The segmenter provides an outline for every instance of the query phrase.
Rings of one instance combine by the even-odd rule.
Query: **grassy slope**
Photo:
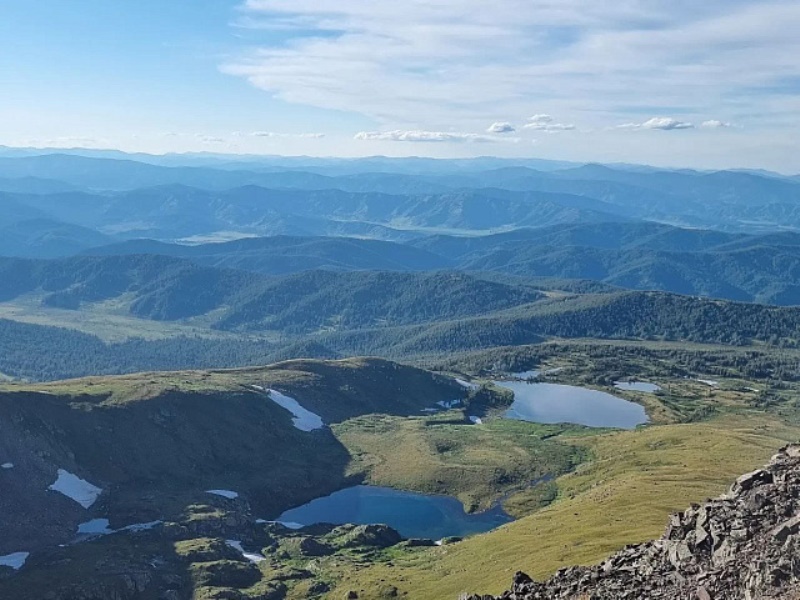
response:
[[[462,592],[498,593],[507,588],[512,574],[520,569],[540,578],[566,565],[595,563],[626,544],[640,542],[661,535],[669,513],[723,492],[735,477],[764,463],[777,448],[800,436],[800,428],[788,426],[770,417],[755,413],[745,416],[729,416],[705,423],[673,425],[580,438],[574,441],[589,449],[596,458],[558,480],[561,499],[543,510],[491,533],[411,557],[346,573],[338,589],[364,590],[361,597],[378,597],[378,592],[388,581],[416,600],[455,598]]]
[[[442,376],[381,360],[352,359],[344,361],[292,361],[264,368],[205,372],[148,373],[113,378],[92,378],[38,385],[1,384],[0,394],[0,454],[16,464],[11,492],[0,503],[7,512],[24,516],[4,530],[6,546],[14,547],[25,540],[25,532],[36,526],[42,538],[31,542],[32,549],[61,539],[67,530],[86,515],[63,500],[69,518],[57,513],[55,499],[42,491],[55,479],[56,469],[64,468],[107,490],[96,507],[117,526],[167,517],[205,496],[206,489],[231,489],[250,499],[259,515],[267,517],[351,483],[347,476],[350,454],[328,430],[305,433],[293,427],[289,413],[250,386],[272,387],[288,394],[329,423],[376,411],[398,415],[419,414],[420,408],[465,394],[461,386]]]
[[[182,336],[195,336],[214,339],[225,338],[237,338],[236,334],[227,333],[209,328],[209,319],[198,318],[189,321],[175,322],[154,321],[134,316],[129,313],[130,294],[111,300],[84,305],[79,311],[45,306],[42,302],[46,294],[30,294],[13,300],[0,303],[0,318],[30,324],[64,328],[95,336],[107,343],[117,343],[132,339],[158,340]]]
[[[580,429],[566,426],[550,426],[494,419],[479,427],[458,422],[464,418],[457,411],[432,418],[401,419],[377,415],[351,420],[334,427],[334,433],[354,458],[349,470],[354,473],[366,472],[368,483],[422,492],[456,496],[469,511],[486,509],[510,491],[526,487],[531,482],[549,474],[560,474],[570,470],[583,458],[584,452],[561,441],[563,434]]]

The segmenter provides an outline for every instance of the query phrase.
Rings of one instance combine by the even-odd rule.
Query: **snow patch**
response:
[[[109,528],[109,519],[93,519],[78,526],[77,535],[108,535],[114,533],[114,530]]]
[[[649,393],[654,393],[660,391],[662,389],[659,385],[641,381],[618,381],[614,382],[614,388],[624,391],[631,391]]]
[[[301,529],[305,527],[305,525],[296,522],[286,521],[266,521],[266,523],[271,524],[278,524],[290,529],[296,530]]]
[[[18,570],[22,568],[31,554],[27,552],[18,552],[0,557],[0,566],[10,567],[15,570]]]
[[[124,527],[117,531],[139,532],[148,531],[153,529],[164,522],[160,520],[150,522],[135,524]]]
[[[8,462],[1,465],[0,466],[1,469],[8,470],[13,469],[15,465],[13,463],[9,462]]]
[[[702,379],[697,379],[697,381],[711,387],[716,387],[720,384],[719,383],[718,381]]]
[[[483,423],[482,419],[476,416],[469,416],[469,420],[474,424],[479,425],[483,424]]]
[[[48,487],[49,490],[58,492],[73,500],[86,509],[90,508],[96,501],[103,490],[65,470],[59,468],[58,473],[58,477],[55,483]]]
[[[260,554],[249,553],[244,550],[241,541],[235,540],[226,540],[226,544],[230,547],[236,550],[242,554],[244,558],[255,564],[262,562],[266,560],[266,558]]]
[[[270,399],[280,406],[289,411],[293,416],[293,425],[299,430],[307,432],[323,428],[324,424],[321,417],[303,408],[296,400],[281,393],[269,388],[268,392]]]
[[[441,401],[437,402],[437,405],[445,409],[451,409],[460,406],[463,401],[459,399],[448,401]]]
[[[479,386],[478,385],[459,378],[455,378],[456,383],[457,383],[464,388],[468,390],[475,390],[479,388]]]
[[[240,495],[236,492],[228,490],[207,490],[207,493],[225,498],[231,500],[237,499]]]

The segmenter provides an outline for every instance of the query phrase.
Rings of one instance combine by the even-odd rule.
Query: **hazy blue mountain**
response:
[[[752,235],[681,229],[653,223],[603,223],[536,229],[524,229],[491,236],[464,238],[448,236],[435,236],[413,242],[416,246],[455,259],[459,269],[471,271],[495,271],[526,277],[549,277],[594,280],[625,288],[668,291],[676,293],[780,304],[800,304],[800,235],[788,232],[765,235]]]
[[[579,163],[539,159],[484,157],[457,159],[438,159],[423,157],[395,157],[377,156],[358,158],[264,155],[235,155],[206,152],[172,153],[157,155],[142,153],[128,153],[117,150],[77,148],[71,149],[35,148],[12,148],[0,146],[0,157],[23,157],[59,154],[101,159],[130,160],[161,166],[194,166],[219,168],[231,170],[246,170],[277,171],[296,170],[334,176],[371,172],[380,173],[432,174],[450,172],[470,172],[500,168],[506,166],[524,166],[545,171],[550,171],[577,166]]]
[[[0,258],[0,301],[8,301],[33,292],[44,293],[43,305],[56,308],[79,310],[88,304],[123,298],[133,316],[160,321],[173,321],[208,315],[214,328],[248,331],[308,332],[324,328],[335,330],[381,325],[420,323],[486,313],[538,300],[543,295],[529,287],[484,280],[465,274],[448,272],[421,273],[308,271],[284,277],[270,277],[236,270],[204,267],[179,258],[150,255],[92,256],[48,261]]]
[[[18,221],[12,224],[0,225],[0,256],[12,256],[36,258],[53,258],[69,256],[93,247],[104,244],[109,244],[113,239],[94,230],[71,224],[44,218]]]
[[[224,232],[257,235],[344,235],[406,240],[419,236],[414,231],[433,230],[480,230],[586,222],[620,221],[626,218],[606,211],[616,210],[608,204],[576,196],[543,192],[512,192],[500,190],[468,190],[429,195],[393,195],[374,192],[365,193],[336,190],[288,190],[246,186],[223,191],[212,191],[181,185],[166,185],[124,192],[97,194],[78,192],[48,195],[12,195],[15,202],[38,210],[51,217],[127,238],[153,238],[167,240]]]
[[[151,240],[136,240],[86,251],[97,255],[130,254],[159,254],[188,259],[199,265],[232,268],[269,274],[287,274],[315,269],[344,270],[434,271],[444,269],[497,274],[494,280],[500,282],[510,275],[522,278],[516,283],[531,283],[532,278],[570,279],[600,282],[611,286],[779,304],[800,304],[800,271],[800,235],[786,232],[767,235],[753,235],[682,229],[660,224],[635,222],[553,226],[548,228],[524,228],[500,234],[484,236],[433,236],[403,244],[358,239],[285,237],[243,239],[234,242],[189,246],[163,243]]]
[[[19,178],[0,178],[0,192],[31,194],[51,194],[74,191],[74,186],[57,180],[32,177],[21,177]]]
[[[152,240],[135,240],[89,250],[85,254],[103,256],[141,254],[157,254],[190,259],[199,264],[218,267],[234,268],[273,274],[282,274],[314,269],[418,271],[440,270],[454,266],[453,262],[439,255],[411,246],[377,240],[342,238],[277,236],[277,237],[243,239],[225,243],[204,244],[193,246],[169,244]]]

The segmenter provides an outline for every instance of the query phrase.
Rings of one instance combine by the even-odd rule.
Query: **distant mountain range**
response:
[[[327,358],[357,354],[413,356],[536,342],[549,337],[646,338],[741,344],[753,341],[795,346],[794,310],[762,305],[800,306],[800,181],[772,173],[671,171],[643,167],[557,164],[489,159],[454,161],[371,159],[360,161],[259,158],[91,156],[0,152],[0,256],[0,316],[18,320],[3,326],[16,343],[5,348],[7,372],[35,377],[153,368],[252,364],[264,359],[310,355]],[[121,326],[110,339],[129,340],[113,347],[94,337]],[[82,361],[67,360],[72,348],[83,348]],[[134,339],[146,322],[151,340]],[[47,329],[66,320],[73,331]],[[159,341],[153,332],[175,326]],[[715,299],[758,304],[716,303]]]
[[[748,232],[800,229],[800,182],[797,178],[750,171],[701,172],[686,170],[673,171],[619,166],[557,164],[491,159],[468,161],[395,161],[381,158],[361,161],[287,160],[183,160],[151,159],[164,164],[119,158],[96,158],[67,153],[20,156],[0,156],[0,190],[5,200],[40,209],[48,217],[126,237],[182,238],[224,231],[263,235],[352,235],[400,240],[402,231],[456,230],[481,232],[527,226],[616,221],[653,221],[695,228]]]
[[[273,275],[282,275],[316,269],[341,270],[428,271],[451,270],[481,274],[485,278],[488,273],[520,276],[521,280],[547,278],[597,281],[621,288],[665,291],[682,294],[784,305],[800,304],[800,234],[785,232],[757,235],[683,229],[652,223],[600,223],[585,225],[567,225],[535,229],[520,229],[497,235],[462,237],[440,235],[416,239],[405,243],[346,238],[279,236],[191,246],[165,243],[152,240],[136,240],[88,250],[84,254],[107,256],[111,255],[156,254],[183,258],[203,266],[222,267]]]

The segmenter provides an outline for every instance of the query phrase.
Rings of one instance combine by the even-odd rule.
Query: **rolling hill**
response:
[[[265,389],[276,388],[298,400],[327,424],[374,412],[400,416],[414,414],[438,401],[464,396],[464,389],[449,378],[382,360],[355,359],[341,362],[293,361],[260,368],[207,372],[148,373],[116,378],[94,378],[35,386],[4,385],[0,391],[0,457],[14,467],[2,475],[5,492],[0,499],[2,512],[18,516],[14,523],[4,522],[0,556],[23,548],[29,552],[71,540],[78,524],[100,516],[119,526],[149,522],[178,514],[192,503],[212,500],[206,490],[225,489],[252,498],[252,506],[260,515],[275,515],[292,506],[346,485],[349,454],[326,428],[307,432],[292,424],[291,414],[270,399]],[[62,471],[85,481],[72,487],[90,489],[87,483],[100,490],[81,506],[68,492],[60,494],[48,489]]]

